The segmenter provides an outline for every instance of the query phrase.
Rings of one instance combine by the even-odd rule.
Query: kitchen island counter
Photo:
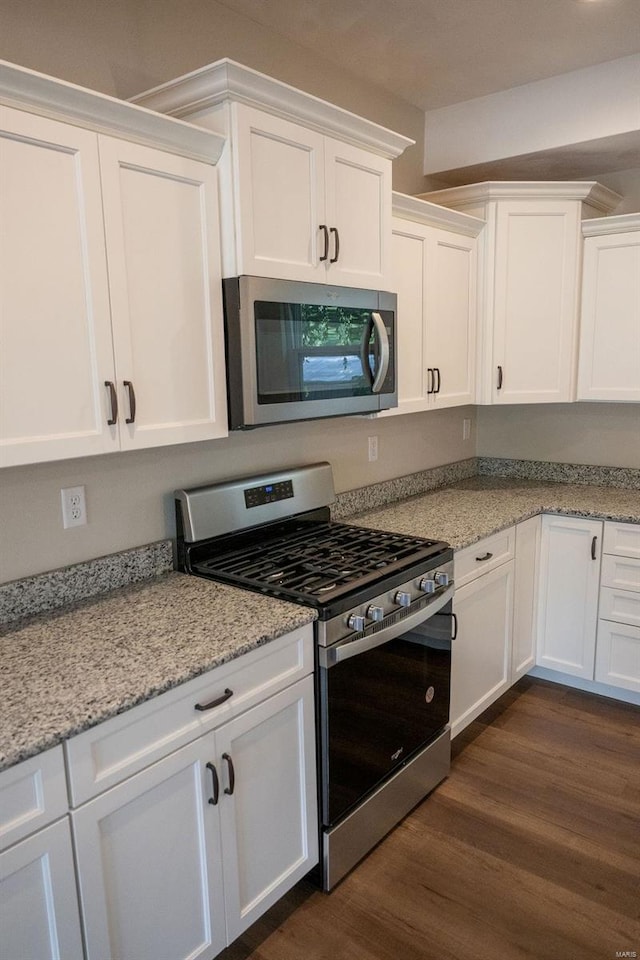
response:
[[[168,574],[5,627],[0,633],[0,678],[2,690],[0,709],[0,770],[40,752],[115,715],[316,619],[311,609],[184,574]]]

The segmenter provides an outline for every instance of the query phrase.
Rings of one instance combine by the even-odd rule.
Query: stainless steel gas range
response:
[[[181,570],[313,607],[316,611],[316,701],[322,889],[329,890],[390,830],[446,776],[450,761],[449,717],[451,645],[454,635],[452,551],[446,543],[331,522],[330,505],[335,498],[331,467],[327,462],[176,492],[178,565]]]

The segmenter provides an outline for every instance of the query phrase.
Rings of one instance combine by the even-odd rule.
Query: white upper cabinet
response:
[[[223,276],[252,275],[378,289],[391,289],[391,161],[413,141],[229,60],[223,60],[134,98],[136,103],[191,120],[229,138],[222,162]]]
[[[0,106],[0,261],[2,273],[0,293],[0,464],[7,465],[117,450],[117,434],[108,426],[109,408],[104,382],[115,380],[111,341],[109,297],[103,230],[97,135],[78,127]]]
[[[478,403],[531,403],[566,402],[575,399],[581,248],[581,218],[586,208],[593,214],[609,212],[620,201],[618,195],[592,182],[504,183],[479,184],[425,194],[425,198],[486,219],[487,225],[482,238],[480,277],[482,311]]]
[[[578,400],[621,401],[640,401],[640,213],[582,222],[584,248],[578,389]]]
[[[223,141],[214,134],[25,70],[0,64],[0,259],[0,465],[7,466],[95,454],[130,448],[225,436],[226,418],[216,167]],[[1,104],[2,99],[25,107],[25,111]],[[162,144],[162,151],[133,140]],[[96,130],[112,130],[117,136],[104,136]]]
[[[475,402],[476,332],[477,316],[477,238],[484,225],[479,219],[396,193],[393,197],[393,286],[398,296],[398,371],[399,405],[388,413],[406,413]]]
[[[213,166],[113,138],[99,137],[117,386],[120,447],[128,449],[208,439],[226,435],[225,379],[216,170]]]

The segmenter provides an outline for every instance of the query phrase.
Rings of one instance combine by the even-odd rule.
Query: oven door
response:
[[[408,616],[397,624],[352,641],[347,641],[318,651],[321,813],[323,827],[331,827],[443,731],[449,719],[452,628],[452,593],[451,589],[426,607]]]

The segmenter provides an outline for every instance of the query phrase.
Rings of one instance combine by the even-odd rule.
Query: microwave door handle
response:
[[[374,379],[369,360],[369,344],[374,322],[370,317],[364,327],[362,339],[360,355],[363,372],[363,375],[373,390]]]
[[[424,623],[437,613],[454,597],[454,584],[450,583],[449,587],[438,597],[426,606],[400,620],[399,622],[370,635],[354,640],[345,640],[329,648],[319,647],[319,663],[321,667],[330,668],[341,662],[382,645],[416,627]]]
[[[379,344],[379,352],[380,360],[376,374],[372,384],[372,393],[380,393],[388,372],[390,357],[390,348],[388,334],[383,320],[379,312],[373,310],[372,315],[373,324]]]

